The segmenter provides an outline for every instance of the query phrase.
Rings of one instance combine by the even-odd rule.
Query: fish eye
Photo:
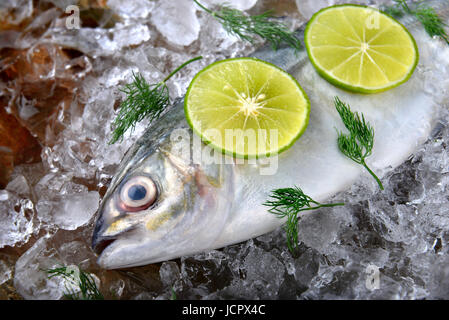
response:
[[[132,178],[125,182],[120,191],[120,203],[123,208],[128,211],[137,211],[142,210],[147,208],[154,203],[157,197],[157,189],[155,184],[151,178],[144,176],[137,176]]]

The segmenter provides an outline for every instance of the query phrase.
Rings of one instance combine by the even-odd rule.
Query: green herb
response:
[[[104,300],[103,296],[97,287],[96,283],[92,276],[88,273],[75,266],[71,266],[67,267],[62,266],[57,268],[45,270],[49,276],[47,277],[50,279],[54,277],[61,277],[68,281],[68,287],[66,284],[66,293],[64,293],[64,298],[70,300]],[[76,291],[75,287],[80,289]]]
[[[170,103],[169,92],[166,82],[175,74],[191,62],[201,59],[201,56],[189,60],[181,65],[168,75],[165,79],[158,83],[154,84],[148,84],[141,74],[133,74],[133,81],[120,90],[125,93],[127,97],[121,104],[119,113],[113,123],[113,136],[109,143],[112,144],[122,139],[125,132],[130,128],[134,130],[136,124],[148,116],[151,121],[157,119]]]
[[[406,14],[414,15],[421,23],[424,27],[427,33],[432,37],[437,36],[444,40],[449,45],[449,38],[444,28],[446,25],[440,18],[437,14],[434,9],[426,4],[420,3],[413,9],[408,5],[406,0],[394,0],[396,4],[392,6],[386,7],[381,10],[395,17],[400,17]]]
[[[230,34],[237,36],[241,39],[254,44],[255,37],[258,36],[269,42],[275,51],[283,41],[290,46],[297,50],[301,49],[301,44],[298,38],[295,37],[294,33],[290,31],[285,24],[275,21],[273,16],[271,15],[272,11],[268,11],[262,14],[252,16],[246,15],[241,11],[230,7],[226,5],[222,5],[218,11],[213,11],[203,5],[196,0],[193,0],[197,5],[210,14],[221,23],[225,30]]]
[[[287,246],[292,253],[294,249],[298,244],[298,223],[299,219],[298,214],[303,211],[314,210],[323,207],[331,207],[344,205],[344,203],[322,204],[314,200],[310,197],[304,194],[304,192],[298,187],[296,186],[292,188],[284,188],[273,190],[270,196],[273,200],[269,200],[264,203],[265,206],[271,207],[268,211],[276,215],[280,218],[288,218],[284,227],[287,235]]]
[[[404,12],[401,7],[396,5],[391,5],[393,6],[387,6],[383,7],[381,11],[393,17],[398,18],[404,16]]]
[[[177,299],[175,291],[172,287],[171,290],[172,293],[171,296],[171,300],[176,300]]]
[[[359,164],[363,165],[366,169],[376,180],[381,190],[384,190],[383,186],[380,180],[368,166],[365,161],[365,158],[371,155],[374,142],[374,130],[369,123],[365,121],[364,115],[362,113],[361,118],[357,112],[353,113],[350,109],[350,107],[344,103],[337,97],[335,97],[335,106],[346,128],[349,130],[350,134],[346,135],[339,131],[337,140],[340,151],[352,160]]]

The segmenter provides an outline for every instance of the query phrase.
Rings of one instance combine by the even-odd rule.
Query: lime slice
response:
[[[414,39],[404,26],[391,17],[373,8],[356,5],[336,5],[318,11],[310,20],[305,31],[305,43],[310,60],[320,75],[333,84],[350,91],[365,93],[373,93],[387,90],[406,82],[412,74],[418,62],[418,50]]]
[[[305,130],[308,123],[310,108],[310,103],[305,93],[293,77],[281,69],[267,62],[253,58],[235,58],[215,62],[199,72],[192,81],[188,89],[185,99],[185,110],[186,118],[195,133],[201,136],[204,142],[226,154],[242,158],[255,158],[277,154],[289,148]]]

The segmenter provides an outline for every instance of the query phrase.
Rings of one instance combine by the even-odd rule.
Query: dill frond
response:
[[[424,5],[417,7],[415,15],[424,27],[427,33],[431,36],[436,36],[442,38],[449,45],[449,38],[445,31],[444,26],[446,26],[435,12],[434,8]]]
[[[218,11],[213,11],[203,5],[196,0],[193,0],[197,5],[210,14],[221,23],[223,27],[228,33],[236,36],[245,41],[252,43],[254,43],[255,39],[257,36],[267,41],[272,46],[273,50],[277,50],[282,42],[297,50],[301,49],[301,44],[298,38],[289,30],[285,24],[275,21],[272,15],[272,11],[268,11],[262,14],[252,16],[246,15],[241,11],[230,7],[226,5],[222,5]]]
[[[270,196],[272,200],[267,200],[263,205],[270,207],[269,212],[276,215],[280,218],[288,218],[283,228],[286,232],[287,242],[288,249],[292,252],[298,246],[298,229],[299,213],[303,211],[314,210],[323,207],[331,207],[344,205],[344,203],[322,204],[314,200],[303,192],[299,187],[295,186],[292,188],[282,188],[274,190],[271,192]]]
[[[181,65],[173,71],[161,82],[154,84],[149,84],[142,75],[133,73],[133,81],[120,90],[126,94],[126,99],[122,102],[118,113],[112,124],[113,132],[109,144],[113,144],[118,141],[123,139],[125,132],[129,129],[134,130],[136,124],[147,117],[152,121],[156,120],[170,104],[169,91],[166,83],[172,76],[191,62],[201,59],[201,56],[189,60]]]
[[[47,273],[49,279],[55,277],[61,277],[68,281],[71,284],[79,289],[79,291],[69,287],[66,284],[66,291],[64,294],[64,298],[68,300],[104,300],[104,297],[97,287],[96,283],[92,276],[88,273],[82,270],[78,266],[79,273],[75,273],[75,270],[71,269],[67,267],[62,266],[57,268],[45,270]]]
[[[348,130],[350,134],[346,134],[337,131],[338,135],[337,142],[340,151],[346,156],[355,162],[364,166],[369,173],[375,178],[381,190],[384,190],[383,186],[380,180],[368,166],[365,161],[366,157],[371,155],[374,142],[374,130],[369,123],[365,121],[364,115],[359,116],[358,112],[352,112],[349,106],[343,102],[337,97],[335,97],[334,104],[345,126]]]
[[[401,17],[406,14],[414,15],[423,26],[427,33],[432,37],[436,36],[441,38],[449,45],[449,38],[444,28],[447,26],[441,19],[435,11],[436,10],[423,2],[418,3],[418,5],[413,8],[409,6],[406,0],[395,0],[395,5],[383,7],[382,11],[392,16],[397,18]]]
[[[381,11],[395,18],[399,18],[403,17],[405,13],[404,12],[401,7],[400,7],[397,5],[391,5],[393,6],[388,6],[382,7]]]
[[[129,129],[134,130],[136,124],[148,116],[149,116],[151,122],[158,117],[170,103],[168,88],[164,82],[162,82],[155,84],[148,84],[141,74],[133,74],[133,81],[120,90],[126,94],[126,98],[121,104],[119,112],[112,125],[113,129],[113,137],[109,143],[112,144],[122,139],[125,132]]]

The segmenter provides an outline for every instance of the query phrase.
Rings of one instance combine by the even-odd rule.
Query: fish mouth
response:
[[[103,224],[103,220],[101,217],[97,222],[94,229],[92,236],[92,240],[91,247],[94,252],[98,255],[99,255],[109,246],[116,240],[116,237],[112,236],[103,236],[103,234],[105,230]]]
[[[105,249],[114,243],[117,239],[113,238],[99,238],[97,237],[93,239],[92,246],[93,251],[99,256],[102,254]]]
[[[136,226],[132,226],[127,229],[115,235],[111,236],[103,236],[101,231],[101,227],[97,227],[95,231],[94,232],[92,239],[92,248],[95,253],[99,256],[108,248],[112,246],[113,243],[120,238],[131,234],[136,230]]]

